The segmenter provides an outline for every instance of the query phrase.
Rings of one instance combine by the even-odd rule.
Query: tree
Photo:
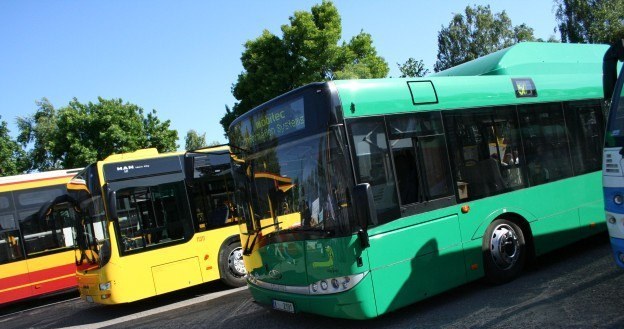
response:
[[[556,10],[556,17],[562,42],[579,43],[611,43],[624,38],[624,0],[555,0]]]
[[[187,133],[186,137],[185,138],[185,149],[188,150],[194,150],[203,148],[207,146],[205,138],[205,133],[201,135],[199,135],[196,131],[191,129]]]
[[[32,146],[27,153],[28,171],[39,170],[43,171],[62,168],[61,164],[56,161],[49,151],[54,147],[54,134],[57,128],[57,113],[54,107],[45,97],[40,100],[35,102],[38,108],[35,114],[29,116],[17,118],[17,122],[19,133],[17,140],[23,148],[27,148],[32,142]]]
[[[342,35],[341,18],[336,8],[331,1],[324,1],[320,4],[313,6],[310,11],[297,11],[289,18],[290,24],[281,26],[282,38],[264,30],[258,38],[246,42],[241,58],[244,71],[240,73],[236,82],[232,87],[232,92],[237,101],[231,109],[226,106],[226,112],[220,121],[226,132],[232,121],[252,108],[288,91],[312,82],[332,80],[338,78],[376,78],[385,77],[389,71],[388,65],[382,57],[378,56],[372,42],[371,35],[362,31],[348,41],[338,45]]]
[[[359,34],[355,36],[347,43],[343,43],[339,51],[336,68],[326,76],[324,80],[335,79],[381,78],[387,76],[389,69],[388,65],[382,57],[378,56],[376,50],[373,46],[373,41],[371,35],[361,30]]]
[[[133,104],[125,103],[120,99],[113,99],[109,100],[98,98],[98,102],[82,104],[75,97],[67,106],[56,111],[47,100],[39,102],[39,109],[34,115],[21,119],[20,132],[21,143],[25,145],[32,142],[34,146],[30,153],[34,154],[29,168],[39,170],[46,170],[54,168],[72,168],[84,166],[113,154],[133,151],[154,146],[161,152],[176,151],[177,131],[169,129],[170,124],[169,120],[162,122],[157,118],[155,111],[150,112],[145,118],[142,108]]]
[[[11,139],[6,121],[1,120],[0,123],[0,176],[7,176],[16,175],[22,173],[29,168],[26,162],[25,153],[17,141]]]
[[[456,13],[447,27],[443,27],[438,34],[438,49],[437,60],[434,66],[434,71],[438,72],[510,46],[520,41],[535,41],[533,34],[533,29],[524,24],[513,27],[510,19],[505,12],[493,14],[489,6],[466,6],[464,15]]]
[[[147,117],[143,121],[146,133],[147,140],[143,147],[152,147],[156,148],[160,151],[167,152],[175,151],[177,147],[176,143],[178,138],[178,134],[176,130],[169,129],[172,121],[168,120],[161,122],[156,115],[156,110],[153,110],[147,114]]]
[[[399,69],[401,73],[401,78],[412,77],[422,77],[429,73],[429,70],[424,68],[423,60],[416,61],[415,59],[410,57],[404,64],[397,63]]]

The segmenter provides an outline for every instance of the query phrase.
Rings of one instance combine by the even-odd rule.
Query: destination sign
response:
[[[286,135],[297,131],[305,129],[304,97],[301,97],[289,102],[281,104],[272,108],[264,109],[252,116],[241,121],[230,129],[230,142],[235,145],[242,148],[248,148]]]
[[[104,165],[104,174],[107,181],[113,181],[157,175],[165,173],[180,172],[182,171],[182,164],[179,156],[169,156],[167,157],[163,157],[150,159],[134,160],[108,164]]]

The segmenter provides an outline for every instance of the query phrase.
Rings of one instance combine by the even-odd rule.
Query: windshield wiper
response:
[[[333,231],[327,229],[315,227],[300,227],[300,230],[308,232],[323,232],[329,235],[333,234]]]
[[[290,228],[285,231],[291,232],[301,231],[304,232],[318,232],[323,233],[327,235],[333,235],[333,231],[331,230],[326,229],[317,227],[304,227],[300,226],[298,227]],[[280,233],[284,232],[284,231],[280,231]]]
[[[243,249],[243,255],[247,256],[251,254],[252,250],[255,245],[258,236],[261,231],[267,228],[273,227],[275,226],[279,227],[279,225],[284,222],[275,222],[268,225],[254,229],[252,233],[244,233],[244,235],[249,235],[253,234],[254,236],[251,242],[251,245],[249,245],[249,237],[247,240]]]

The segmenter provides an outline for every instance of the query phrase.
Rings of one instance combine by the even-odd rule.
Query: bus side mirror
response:
[[[361,238],[362,247],[368,247],[369,245],[367,230],[369,224],[377,225],[377,216],[371,187],[369,183],[362,183],[356,185],[353,190],[353,208],[357,222],[361,228],[357,235]]]
[[[112,220],[117,220],[118,218],[117,212],[116,195],[116,191],[108,189],[107,190],[107,207],[109,211],[109,219]]]

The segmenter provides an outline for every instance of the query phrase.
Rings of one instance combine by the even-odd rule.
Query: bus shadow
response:
[[[116,305],[94,305],[94,307],[77,314],[77,318],[85,317],[98,322],[105,321],[124,316],[148,310],[173,304],[212,293],[234,289],[219,281],[214,281],[172,292],[155,296],[134,302]]]
[[[455,326],[464,327],[497,327],[509,325],[513,327],[542,310],[567,300],[573,299],[582,293],[593,290],[596,285],[606,282],[622,281],[624,274],[616,268],[613,262],[607,233],[603,232],[549,252],[535,258],[533,263],[527,263],[521,274],[513,281],[499,285],[493,285],[482,278],[459,286],[450,290],[406,306],[402,306],[374,320],[383,322],[386,317],[394,317],[393,323],[413,323],[415,314],[420,314],[426,320],[418,325],[425,327]],[[609,326],[623,323],[624,317],[619,315],[603,320],[602,325]],[[595,273],[586,273],[583,267],[597,264],[601,267],[608,267],[607,270]],[[562,231],[537,238],[550,240],[568,236],[570,232]],[[405,303],[404,294],[398,293],[393,301],[401,304]],[[574,281],[570,282],[560,278],[570,274],[574,275]],[[409,291],[408,286],[414,281],[408,280],[400,291]],[[412,267],[413,274],[427,269]],[[461,312],[446,312],[447,309],[461,309]],[[441,316],[436,318],[428,316],[431,312]],[[602,257],[595,257],[597,251],[601,251]],[[540,318],[536,318],[534,324],[539,325]],[[584,312],[583,307],[579,307],[578,312]],[[591,327],[591,321],[584,324]]]
[[[111,305],[90,304],[80,299],[77,292],[66,295],[62,301],[69,301],[62,305],[53,306],[50,299],[42,300],[38,306],[46,309],[40,310],[30,320],[29,311],[33,309],[30,302],[17,304],[12,306],[12,311],[3,314],[14,313],[19,321],[14,321],[15,328],[33,327],[47,327],[52,328],[82,326],[98,326],[99,323],[174,304],[210,294],[234,289],[219,281],[213,281],[184,289],[125,304]],[[40,324],[42,314],[48,319],[53,318],[54,322],[46,326]]]
[[[17,301],[5,304],[0,306],[0,317],[15,313],[18,313],[27,310],[35,308],[44,307],[48,305],[64,302],[79,298],[79,293],[77,289],[71,290],[58,292],[29,299],[21,301]]]

